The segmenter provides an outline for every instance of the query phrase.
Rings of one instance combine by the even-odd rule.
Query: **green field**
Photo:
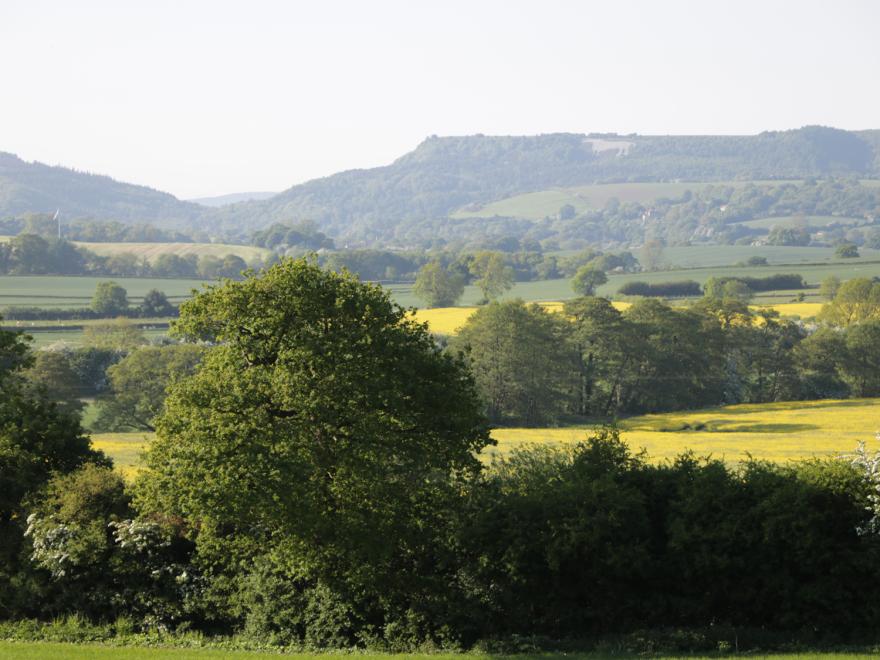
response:
[[[611,274],[607,283],[597,290],[600,295],[613,297],[624,283],[634,281],[656,283],[691,279],[702,284],[711,277],[725,276],[760,277],[780,273],[799,273],[814,287],[831,274],[844,280],[855,277],[880,277],[880,250],[862,249],[859,259],[836,259],[832,248],[766,246],[707,245],[671,247],[664,250],[663,259],[670,269],[643,273]],[[98,282],[109,278],[45,276],[0,276],[0,309],[9,306],[33,306],[63,309],[88,307]],[[179,303],[188,298],[193,289],[199,289],[209,283],[201,280],[148,278],[113,278],[128,290],[130,302],[137,304],[149,289],[156,288],[167,294],[172,302]],[[541,301],[561,301],[576,297],[567,278],[517,283],[502,299],[520,298],[528,302]],[[50,331],[40,330],[43,325],[65,326],[65,322],[22,322],[4,322],[5,327],[13,327],[32,332],[38,347],[58,341],[77,343],[81,340],[81,330],[54,328]],[[802,293],[808,302],[821,302],[817,287],[809,290],[765,292],[756,296],[755,303],[770,304],[789,302]],[[397,303],[407,307],[421,307],[424,303],[412,293],[412,284],[387,285]],[[466,287],[459,305],[474,306],[483,296],[477,286]],[[742,262],[752,256],[766,257],[770,266],[731,266],[737,262]],[[164,330],[147,331],[148,337],[154,338],[165,334]],[[82,326],[83,321],[69,321],[67,325]]]
[[[191,290],[201,288],[206,282],[202,280],[188,279],[86,277],[70,276],[16,276],[6,275],[0,277],[0,309],[9,306],[28,306],[70,308],[88,307],[99,282],[110,280],[116,281],[127,290],[129,299],[132,303],[137,304],[146,292],[152,289],[157,289],[165,293],[172,302],[177,302],[190,296]]]
[[[736,224],[757,229],[771,229],[774,227],[791,227],[800,225],[811,229],[820,229],[834,224],[853,225],[865,222],[864,218],[839,217],[835,216],[783,216],[781,217],[771,217],[745,221]]]
[[[771,265],[826,262],[844,265],[859,262],[880,260],[880,251],[867,248],[860,248],[861,257],[851,259],[839,259],[835,257],[835,249],[830,247],[759,246],[733,245],[692,245],[665,248],[662,253],[663,262],[670,267],[690,268],[712,266],[726,266],[745,261],[751,256],[765,257]]]
[[[623,202],[647,203],[662,197],[673,198],[681,196],[687,190],[697,191],[711,185],[744,185],[744,182],[720,184],[698,183],[622,183],[600,184],[550,189],[517,195],[477,207],[473,206],[466,207],[454,213],[450,217],[459,219],[466,218],[503,216],[537,220],[557,214],[561,206],[569,203],[579,212],[591,209],[602,209],[610,199],[616,198]]]
[[[229,254],[234,254],[249,262],[258,259],[262,259],[272,254],[271,250],[258,247],[228,244],[175,242],[171,243],[143,243],[121,242],[114,243],[94,242],[83,242],[75,241],[76,245],[83,247],[101,256],[108,256],[125,252],[132,253],[139,257],[147,258],[150,262],[154,262],[161,254],[174,254],[180,256],[190,255],[223,257]]]
[[[741,187],[748,184],[765,185],[779,185],[786,181],[777,180],[773,181],[671,182],[660,183],[652,182],[614,183],[555,188],[516,195],[482,205],[468,205],[449,216],[456,219],[471,218],[487,218],[497,216],[538,220],[558,213],[561,206],[571,204],[579,212],[591,209],[602,209],[612,197],[624,202],[647,203],[662,197],[671,198],[680,197],[686,190],[697,191],[710,186],[730,186]],[[863,185],[880,185],[880,180],[864,180]]]

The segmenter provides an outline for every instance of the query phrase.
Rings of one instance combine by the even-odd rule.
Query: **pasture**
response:
[[[835,224],[846,225],[856,225],[865,222],[864,218],[858,218],[831,216],[784,216],[780,217],[775,217],[761,218],[742,222],[736,224],[757,229],[765,229],[769,230],[775,227],[786,227],[802,226],[811,230],[818,230]]]
[[[635,451],[645,449],[652,460],[672,459],[686,450],[692,450],[699,456],[711,456],[732,462],[742,461],[751,456],[757,459],[779,462],[851,453],[862,440],[872,449],[880,447],[875,435],[880,429],[880,399],[850,399],[787,402],[758,404],[743,404],[692,411],[647,415],[624,419],[619,422],[623,440]],[[562,447],[584,441],[593,427],[588,425],[549,428],[496,428],[491,435],[499,444],[482,452],[487,460],[504,455],[515,449],[540,445]],[[149,444],[152,434],[140,432],[92,434],[94,446],[108,454],[127,478],[133,476],[138,468],[141,454]]]
[[[537,220],[556,215],[562,205],[568,204],[573,205],[578,213],[591,209],[602,209],[613,197],[622,202],[647,203],[659,198],[679,198],[686,190],[697,191],[713,185],[726,185],[741,186],[750,182],[732,182],[700,183],[694,182],[674,183],[642,182],[640,183],[614,183],[555,188],[516,195],[486,204],[478,208],[466,207],[451,214],[452,218],[472,218],[502,216]]]
[[[63,276],[20,276],[6,275],[0,277],[0,309],[9,306],[24,306],[55,307],[61,309],[88,307],[98,283],[104,281],[112,280],[124,287],[127,291],[130,302],[138,304],[146,292],[152,289],[158,289],[167,295],[173,303],[190,297],[192,290],[201,288],[206,282],[202,280],[190,279],[95,277]]]
[[[110,256],[121,253],[131,253],[140,258],[145,258],[153,264],[161,254],[172,254],[183,257],[188,255],[224,257],[229,254],[235,254],[249,263],[256,260],[261,260],[272,254],[271,250],[259,247],[240,245],[213,243],[195,243],[173,242],[169,243],[97,242],[82,242],[76,241],[76,245],[87,249],[101,256]]]
[[[679,198],[686,190],[696,192],[711,186],[729,186],[740,187],[751,184],[762,185],[779,185],[787,182],[782,180],[766,181],[749,181],[683,182],[638,182],[597,184],[546,189],[512,196],[481,205],[468,205],[451,214],[450,218],[459,219],[470,218],[511,217],[535,220],[556,216],[561,206],[571,204],[579,213],[591,209],[602,209],[613,197],[622,202],[648,203],[660,198]],[[877,180],[864,180],[863,185],[880,185]]]

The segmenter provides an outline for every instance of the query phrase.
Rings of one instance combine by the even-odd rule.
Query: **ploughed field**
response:
[[[880,448],[875,436],[880,428],[880,399],[847,399],[736,405],[698,410],[632,417],[619,421],[623,440],[634,450],[645,449],[652,461],[671,459],[689,449],[701,456],[709,455],[731,462],[739,462],[750,457],[777,462],[852,453],[860,441],[865,442],[869,449]],[[587,425],[551,428],[497,428],[491,434],[498,444],[485,450],[484,457],[488,461],[518,448],[540,446],[562,447],[584,441],[594,427]],[[92,435],[95,446],[111,456],[119,469],[129,477],[137,471],[141,454],[153,437],[147,433],[107,433]]]

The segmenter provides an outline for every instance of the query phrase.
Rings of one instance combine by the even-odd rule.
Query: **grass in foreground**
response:
[[[276,651],[233,651],[209,649],[190,649],[127,647],[115,647],[86,644],[0,642],[0,657],[11,660],[84,660],[93,658],[113,660],[156,660],[166,658],[177,660],[208,660],[232,658],[279,657],[314,660],[323,657],[341,655],[337,653],[315,654],[299,653],[283,654]],[[461,660],[466,658],[493,660],[559,660],[596,659],[606,657],[640,657],[635,654],[581,653],[558,654],[554,653],[506,655],[469,653],[465,654],[444,653],[440,654],[414,653],[396,654],[355,653],[350,656],[362,660],[400,660],[406,658],[422,658],[426,660]],[[845,657],[850,658],[875,657],[870,654],[842,653],[798,653],[794,654],[771,654],[772,657],[784,660],[799,658],[828,658]],[[655,658],[682,656],[665,655],[651,655]],[[687,655],[692,658],[720,656]],[[769,657],[764,653],[759,657]]]

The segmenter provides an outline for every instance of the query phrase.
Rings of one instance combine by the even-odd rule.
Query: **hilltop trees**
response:
[[[442,307],[454,305],[460,298],[464,291],[464,279],[459,273],[452,273],[437,259],[424,265],[419,271],[413,289],[414,294],[425,301],[429,307]]]

